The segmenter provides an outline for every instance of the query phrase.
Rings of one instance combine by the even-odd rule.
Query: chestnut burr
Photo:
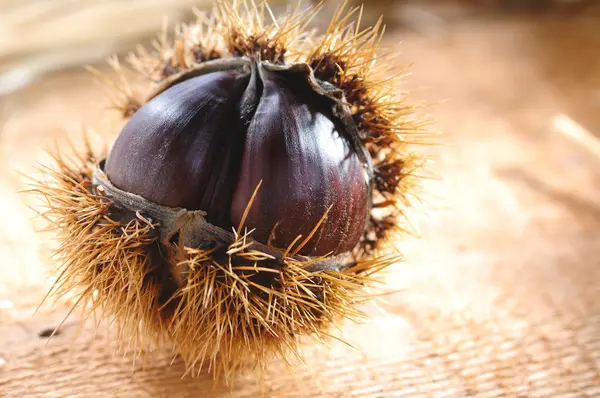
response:
[[[365,316],[356,306],[366,300],[382,269],[401,260],[397,251],[388,249],[402,228],[402,219],[416,196],[422,162],[412,147],[429,136],[428,122],[396,87],[400,74],[390,74],[396,66],[378,53],[383,33],[382,23],[360,30],[351,20],[356,10],[339,9],[321,36],[307,29],[316,9],[298,10],[278,20],[265,21],[267,4],[218,2],[212,16],[200,15],[198,21],[178,27],[170,39],[164,34],[151,50],[142,49],[128,57],[128,65],[143,81],[137,92],[120,75],[113,103],[126,120],[108,153],[95,151],[90,145],[74,157],[56,156],[57,165],[33,189],[44,198],[42,213],[61,239],[56,254],[60,273],[50,294],[60,298],[67,291],[77,292],[84,308],[97,309],[116,326],[120,338],[139,350],[166,343],[182,356],[191,375],[207,370],[231,384],[235,371],[249,366],[264,370],[271,358],[298,355],[302,335],[327,340],[333,325]],[[110,64],[121,74],[122,66],[114,58]]]

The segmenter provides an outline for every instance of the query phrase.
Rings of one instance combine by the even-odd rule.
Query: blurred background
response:
[[[600,3],[590,0],[383,0],[365,2],[364,24],[373,23],[382,13],[387,26],[385,44],[398,45],[400,68],[412,64],[405,86],[413,100],[433,103],[428,110],[444,133],[442,146],[416,148],[435,160],[431,167],[439,179],[425,181],[426,203],[415,211],[413,220],[423,239],[405,238],[397,243],[408,259],[388,272],[389,285],[403,292],[389,296],[379,311],[370,309],[371,323],[348,326],[344,331],[359,353],[342,345],[307,349],[309,368],[289,374],[278,361],[262,389],[266,396],[479,397],[600,397]],[[210,9],[206,0],[0,0],[0,396],[195,396],[210,385],[210,379],[180,380],[182,365],[163,352],[132,376],[132,357],[113,356],[114,344],[105,332],[96,334],[74,316],[48,345],[42,332],[57,325],[69,307],[44,308],[34,317],[30,316],[48,288],[47,242],[33,231],[31,215],[18,191],[25,187],[23,175],[34,175],[36,164],[49,161],[45,148],[80,140],[83,125],[110,140],[119,132],[120,116],[107,112],[108,98],[83,66],[88,63],[108,72],[103,59],[114,53],[124,53],[153,39],[167,16],[170,23],[192,19],[191,8]],[[250,374],[232,391],[216,388],[213,396],[254,396],[259,390]],[[338,4],[336,0],[325,0],[323,12],[314,24],[323,24]],[[286,2],[271,0],[276,13],[286,12]]]

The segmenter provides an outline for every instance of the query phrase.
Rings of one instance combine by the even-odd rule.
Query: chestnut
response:
[[[311,74],[310,68],[272,66],[269,62],[249,60],[228,67],[226,61],[217,63],[219,71],[211,72],[212,67],[205,67],[202,74],[177,83],[154,97],[133,114],[114,144],[103,168],[107,178],[118,189],[138,195],[160,206],[205,211],[208,222],[227,231],[240,223],[253,192],[262,180],[262,185],[245,217],[245,227],[253,230],[252,239],[284,250],[299,236],[307,237],[323,216],[328,213],[318,232],[298,253],[306,255],[338,254],[350,251],[357,245],[364,231],[370,207],[370,194],[373,172],[366,149],[357,135],[357,131],[348,109],[327,96],[327,92]]]
[[[198,21],[178,27],[170,40],[164,34],[151,51],[142,49],[128,58],[130,68],[142,78],[142,96],[120,78],[116,104],[126,121],[108,153],[95,150],[90,144],[74,158],[56,154],[57,165],[32,189],[44,199],[43,215],[61,239],[56,254],[60,274],[48,296],[60,297],[69,290],[80,294],[77,303],[112,320],[120,337],[138,349],[169,343],[184,360],[193,376],[204,370],[231,383],[235,371],[247,366],[264,369],[272,357],[298,355],[301,335],[327,340],[331,326],[342,320],[365,316],[355,305],[366,300],[380,270],[402,259],[392,247],[394,233],[402,232],[402,218],[413,200],[422,163],[411,147],[428,137],[427,122],[395,87],[398,74],[389,78],[385,57],[376,54],[383,30],[381,22],[361,31],[351,22],[352,10],[339,9],[323,36],[315,36],[306,28],[316,9],[299,10],[269,24],[263,17],[272,14],[266,4],[218,2],[211,18],[200,14]],[[113,60],[112,64],[119,73],[121,65]]]

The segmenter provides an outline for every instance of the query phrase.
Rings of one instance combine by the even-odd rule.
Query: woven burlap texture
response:
[[[553,116],[562,111],[586,120],[585,105],[575,102],[585,87],[600,87],[591,57],[576,34],[581,65],[575,68],[573,58],[543,53],[550,65],[564,64],[577,72],[556,78],[562,82],[585,82],[559,91],[538,63],[543,49],[530,41],[530,23],[464,24],[433,37],[403,32],[391,33],[390,41],[403,41],[403,59],[416,61],[410,83],[416,94],[429,100],[452,99],[431,109],[445,135],[443,148],[423,149],[438,157],[433,169],[442,179],[426,182],[428,204],[416,211],[413,219],[424,239],[404,239],[397,243],[410,261],[392,267],[386,277],[390,288],[402,291],[386,297],[379,310],[366,306],[372,320],[364,325],[344,325],[344,335],[358,350],[337,343],[328,348],[306,344],[306,365],[288,371],[280,361],[275,361],[263,383],[258,385],[254,373],[242,373],[232,390],[222,386],[213,387],[210,376],[180,378],[185,366],[166,349],[148,354],[146,362],[133,364],[133,356],[115,354],[116,344],[104,327],[96,335],[91,321],[82,326],[75,313],[51,341],[38,335],[59,323],[70,307],[65,303],[52,310],[46,307],[31,317],[45,290],[46,262],[43,242],[29,228],[28,214],[14,191],[23,186],[12,170],[28,170],[37,161],[47,160],[41,149],[49,135],[63,138],[65,131],[77,141],[82,119],[101,131],[110,123],[101,116],[97,92],[84,72],[61,73],[8,98],[1,107],[3,127],[0,137],[0,259],[0,397],[249,397],[411,397],[600,397],[600,159],[552,128]],[[577,32],[578,22],[563,22],[557,32]],[[559,71],[552,65],[552,78]]]

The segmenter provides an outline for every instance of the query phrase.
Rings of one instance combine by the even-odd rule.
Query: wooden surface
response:
[[[75,313],[49,342],[43,332],[57,325],[68,311],[68,302],[33,314],[48,285],[47,241],[33,233],[28,212],[15,192],[23,186],[14,169],[30,174],[35,162],[48,160],[41,148],[67,136],[78,137],[83,121],[108,135],[119,130],[113,119],[100,113],[105,101],[86,73],[79,71],[60,72],[29,88],[0,99],[0,397],[253,397],[262,392],[267,397],[403,396],[408,397],[591,397],[600,396],[600,159],[551,127],[552,116],[564,112],[593,132],[600,132],[600,63],[592,55],[600,46],[596,21],[542,21],[533,26],[522,21],[478,22],[445,25],[425,33],[402,31],[390,32],[389,41],[405,41],[401,47],[405,61],[416,62],[409,80],[417,98],[447,101],[430,109],[446,132],[446,146],[424,151],[440,155],[434,167],[443,180],[427,182],[429,203],[413,218],[425,239],[397,242],[410,261],[393,267],[387,276],[391,288],[404,290],[387,298],[380,311],[369,307],[371,323],[345,326],[344,334],[360,351],[336,344],[327,349],[306,344],[306,366],[289,371],[276,360],[261,386],[251,372],[242,375],[232,390],[222,386],[213,387],[209,376],[182,379],[183,364],[167,349],[148,353],[145,363],[133,363],[132,356],[120,354],[108,328],[94,333],[93,321],[82,324]]]

